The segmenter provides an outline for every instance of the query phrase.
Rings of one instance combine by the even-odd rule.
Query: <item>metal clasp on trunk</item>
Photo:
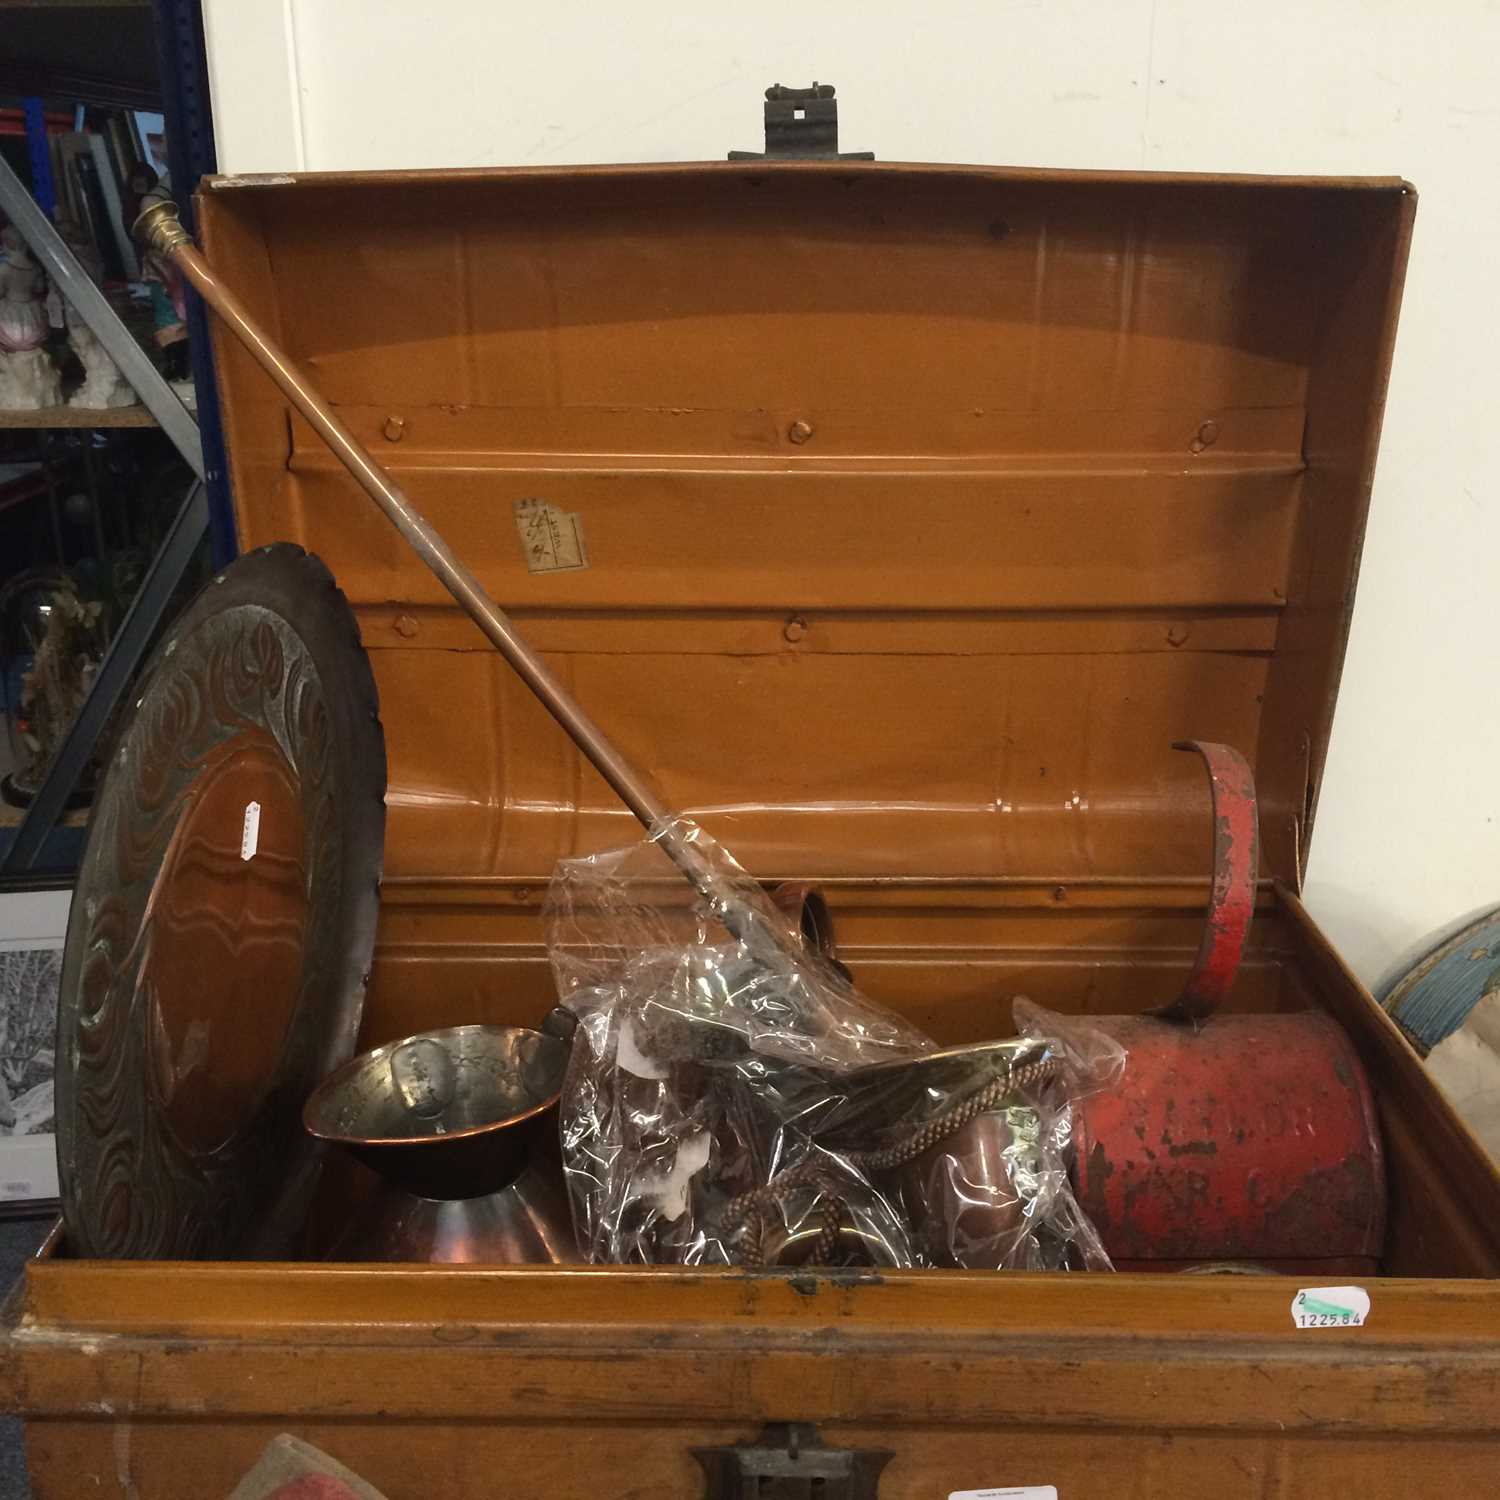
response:
[[[757,1442],[719,1448],[698,1448],[691,1450],[705,1472],[705,1500],[876,1500],[880,1475],[892,1455],[889,1450],[860,1450],[832,1448],[823,1443],[814,1425],[803,1423],[769,1423]]]

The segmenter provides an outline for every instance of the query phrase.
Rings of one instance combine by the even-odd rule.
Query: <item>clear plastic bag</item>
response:
[[[1071,1172],[1074,1102],[1085,1094],[1116,1082],[1125,1066],[1125,1049],[1089,1023],[1056,1015],[1018,996],[1012,1007],[1020,1036],[1016,1041],[958,1052],[1008,1052],[1010,1070],[1003,1100],[960,1125],[903,1171],[902,1208],[920,1235],[919,1250],[926,1264],[1016,1270],[1113,1269],[1099,1236],[1074,1195]]]
[[[1108,1267],[1108,1263],[1066,1180],[1067,1092],[1090,1076],[1088,1059],[1114,1045],[1070,1023],[1055,1037],[1032,1030],[1018,1040],[942,1051],[912,1025],[859,994],[840,968],[802,942],[794,924],[699,828],[680,819],[674,828],[713,873],[717,897],[710,908],[672,866],[656,840],[559,864],[545,910],[549,950],[561,1001],[579,1020],[560,1113],[564,1161],[581,1252],[594,1262],[767,1265]]]

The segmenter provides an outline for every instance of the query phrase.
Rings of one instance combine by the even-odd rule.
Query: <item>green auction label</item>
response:
[[[1292,1300],[1291,1312],[1294,1325],[1299,1328],[1329,1328],[1362,1326],[1368,1317],[1371,1305],[1368,1293],[1358,1286],[1307,1288],[1299,1290]]]

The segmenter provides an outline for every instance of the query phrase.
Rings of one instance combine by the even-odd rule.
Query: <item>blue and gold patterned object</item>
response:
[[[1500,906],[1492,906],[1465,923],[1456,933],[1442,928],[1435,941],[1410,967],[1387,981],[1376,997],[1424,1058],[1436,1045],[1461,1027],[1483,996],[1500,988]]]

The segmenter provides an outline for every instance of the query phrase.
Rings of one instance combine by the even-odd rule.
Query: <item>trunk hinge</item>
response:
[[[838,114],[834,86],[815,83],[809,88],[795,88],[776,84],[766,89],[764,111],[765,151],[761,152],[731,150],[728,154],[729,161],[819,159],[874,160],[874,152],[840,152],[838,148]]]

